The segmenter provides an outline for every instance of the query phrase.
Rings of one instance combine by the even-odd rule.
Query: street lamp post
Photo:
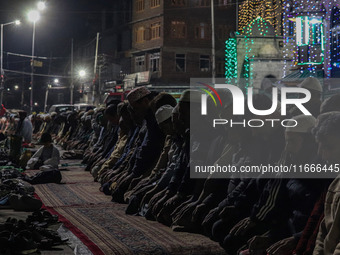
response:
[[[216,55],[215,48],[215,22],[214,17],[215,19],[214,10],[214,0],[211,0],[211,15],[212,39],[212,84],[215,85],[216,71],[216,58],[215,53]]]
[[[36,22],[40,19],[40,15],[39,10],[40,11],[43,11],[46,7],[45,2],[41,1],[37,3],[37,7],[39,11],[37,11],[38,10],[31,10],[28,14],[28,18],[33,24],[32,46],[31,67],[31,84],[30,103],[30,111],[32,114],[33,110],[33,100],[34,80],[34,52],[35,36],[35,32]]]
[[[78,76],[80,80],[81,86],[83,89],[82,88],[82,93],[84,93],[84,79],[86,75],[86,71],[82,69],[80,71],[79,69]],[[88,103],[88,96],[86,99],[86,103]]]
[[[3,101],[4,82],[4,78],[3,61],[3,30],[4,26],[12,24],[20,25],[20,21],[18,20],[15,21],[2,24],[1,25],[1,42],[0,65],[1,78],[0,85],[1,94],[0,99],[0,106],[2,105]]]
[[[70,104],[73,104],[74,90],[74,74],[73,57],[73,39],[72,37],[71,46],[71,83],[70,90],[71,88],[70,95]]]
[[[33,22],[33,29],[32,44],[32,48],[31,69],[31,88],[30,105],[30,111],[32,114],[33,110],[33,98],[34,82],[34,50],[35,34],[35,22]]]
[[[33,110],[33,99],[34,81],[34,63],[35,37],[35,31],[36,23],[40,18],[40,14],[38,11],[34,10],[28,13],[28,17],[29,19],[33,24],[33,29],[32,42],[32,46],[31,65],[31,84],[30,103],[30,111],[32,114]]]
[[[47,103],[48,99],[49,89],[52,88],[52,85],[48,84],[46,88],[45,96],[44,111],[46,114],[47,110]]]

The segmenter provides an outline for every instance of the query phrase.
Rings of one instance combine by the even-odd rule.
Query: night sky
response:
[[[93,20],[100,20],[100,11],[108,1],[88,0],[51,0],[46,2],[48,8],[41,14],[41,18],[36,24],[36,41],[35,46],[37,55],[50,57],[51,51],[53,56],[68,56],[70,53],[71,38],[74,38],[75,43],[92,36],[88,34],[88,29],[89,24],[88,20],[89,16]],[[27,11],[35,8],[37,1],[29,0],[11,0],[9,1],[0,1],[0,23],[6,23],[18,19],[22,20],[22,24],[18,27],[11,25],[4,27],[4,51],[12,52],[30,55],[32,44],[32,24],[27,19]]]
[[[102,9],[110,10],[109,3],[113,3],[111,1],[97,0],[46,0],[47,9],[41,13],[41,18],[36,24],[35,51],[35,56],[49,57],[53,57],[52,61],[44,61],[44,68],[36,68],[35,73],[46,74],[65,75],[69,75],[69,66],[71,47],[71,40],[73,37],[75,48],[84,41],[95,38],[96,32],[90,29],[96,23],[100,22]],[[4,27],[4,69],[26,72],[30,73],[30,58],[8,56],[6,52],[29,55],[31,55],[32,47],[32,39],[33,25],[27,19],[27,14],[29,10],[36,9],[37,0],[0,0],[0,23],[4,24],[18,19],[22,22],[20,26],[10,25]],[[6,92],[8,107],[18,107],[20,99],[20,91],[13,91],[12,87],[17,83],[19,87],[24,86],[26,91],[24,103],[28,103],[28,89],[30,76],[17,73],[6,72],[5,77],[5,88],[11,88],[10,92]],[[41,93],[52,78],[46,78],[37,76],[35,79],[35,97],[34,101],[38,101],[41,106],[43,103],[45,93]],[[65,79],[65,86],[68,86],[69,81]]]

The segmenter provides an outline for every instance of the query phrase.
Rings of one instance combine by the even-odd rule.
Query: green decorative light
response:
[[[228,78],[237,78],[237,43],[236,38],[230,38],[226,41],[225,56],[225,77]]]
[[[253,57],[254,59],[254,54],[252,52],[252,48],[255,43],[253,38],[252,37],[253,35],[251,29],[256,22],[258,28],[260,28],[260,32],[262,36],[267,36],[269,31],[269,26],[267,21],[261,17],[258,17],[252,21],[243,31],[244,35],[245,49],[245,55],[243,67],[243,78],[245,78],[245,89],[247,89],[251,80],[253,79],[252,72],[250,72],[250,61]]]

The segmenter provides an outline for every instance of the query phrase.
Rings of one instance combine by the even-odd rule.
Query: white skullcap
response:
[[[317,91],[322,93],[323,89],[321,85],[319,80],[313,77],[309,77],[305,79],[297,86],[311,90]]]
[[[312,128],[314,127],[316,123],[316,119],[313,116],[303,115],[304,114],[293,117],[292,119],[296,120],[297,124],[295,127],[288,127],[284,130],[287,132],[306,133],[310,133]],[[289,121],[287,125],[292,125],[296,124],[292,121]]]
[[[178,103],[173,109],[172,114],[176,114],[179,113],[179,108]]]
[[[164,105],[158,109],[155,114],[156,120],[158,124],[159,124],[170,118],[172,116],[172,112],[174,108],[172,106],[168,105]]]
[[[196,103],[200,103],[201,101],[201,97],[202,93],[201,92],[197,90],[187,89],[182,93],[180,98],[179,101],[180,102]]]

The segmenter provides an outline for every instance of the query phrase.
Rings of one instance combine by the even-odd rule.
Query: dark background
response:
[[[41,14],[40,20],[36,23],[35,46],[35,56],[48,57],[49,59],[43,61],[43,67],[35,68],[35,73],[50,75],[49,77],[35,76],[34,85],[34,101],[39,103],[34,111],[42,111],[44,102],[46,86],[54,80],[53,75],[69,76],[70,63],[71,43],[72,37],[74,40],[74,47],[79,44],[96,36],[96,27],[100,26],[101,18],[101,10],[105,9],[109,10],[109,1],[97,0],[50,0],[45,2],[47,7]],[[12,55],[8,55],[7,52],[27,55],[31,56],[32,50],[32,44],[33,24],[27,20],[27,13],[33,9],[37,9],[37,1],[29,0],[0,0],[0,22],[2,24],[13,21],[17,19],[21,20],[21,26],[10,25],[4,26],[4,69],[14,70],[18,72],[5,72],[5,88],[4,99],[5,107],[10,108],[27,108],[29,104],[30,91],[27,89],[30,85],[30,76],[26,74],[31,70],[29,57],[17,57]],[[60,79],[60,86],[69,86],[69,79]],[[19,85],[19,90],[14,90],[14,85]],[[65,97],[68,97],[68,91],[65,91]],[[53,99],[53,93],[49,98]],[[74,61],[77,61],[76,55]]]

